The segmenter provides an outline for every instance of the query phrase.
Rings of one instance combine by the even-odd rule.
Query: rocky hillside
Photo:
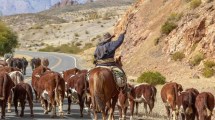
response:
[[[149,70],[154,70],[158,71],[162,73],[166,76],[168,80],[183,79],[187,79],[200,72],[201,67],[201,63],[193,68],[192,60],[196,58],[200,54],[203,56],[202,59],[215,59],[215,31],[214,33],[215,25],[215,10],[215,1],[211,0],[152,0],[138,0],[127,12],[125,16],[117,24],[115,29],[115,33],[118,34],[125,29],[126,24],[128,23],[127,33],[125,39],[124,43],[118,52],[118,55],[123,55],[123,59],[124,67],[127,73],[131,75],[138,76],[143,72]],[[185,57],[181,62],[172,60],[172,56],[176,53],[180,53]],[[171,28],[171,31],[168,29]]]

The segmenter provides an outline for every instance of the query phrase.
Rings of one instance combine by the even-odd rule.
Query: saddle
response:
[[[95,66],[98,67],[105,68],[110,70],[112,73],[114,77],[114,80],[117,86],[120,87],[124,87],[127,83],[127,78],[125,72],[119,68],[115,66]],[[87,80],[89,80],[89,77],[90,69],[87,74]]]

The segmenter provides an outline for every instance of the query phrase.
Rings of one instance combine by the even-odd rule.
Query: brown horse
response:
[[[109,119],[114,119],[114,115],[113,115],[116,103],[118,98],[119,90],[120,89],[117,85],[114,79],[114,76],[112,72],[109,68],[101,67],[96,67],[89,72],[89,80],[90,96],[91,94],[93,108],[95,120],[99,119],[98,118],[96,112],[96,107],[98,106],[102,113],[102,119],[105,120],[106,120],[106,114],[105,109],[106,107],[110,108],[109,115]],[[117,66],[121,65],[121,57],[119,57],[116,61]]]

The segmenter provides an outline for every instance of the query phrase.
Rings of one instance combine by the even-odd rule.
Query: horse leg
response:
[[[92,97],[92,105],[93,109],[94,117],[95,120],[98,120],[98,117],[96,112],[96,108],[97,106],[95,101],[95,97]]]
[[[112,98],[112,102],[110,110],[109,118],[108,119],[110,120],[114,120],[114,112],[116,103],[118,99],[118,96],[116,96]]]

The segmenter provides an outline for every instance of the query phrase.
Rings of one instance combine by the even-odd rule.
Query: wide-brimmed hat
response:
[[[106,41],[112,38],[112,35],[108,32],[104,34],[103,35],[103,40]]]

